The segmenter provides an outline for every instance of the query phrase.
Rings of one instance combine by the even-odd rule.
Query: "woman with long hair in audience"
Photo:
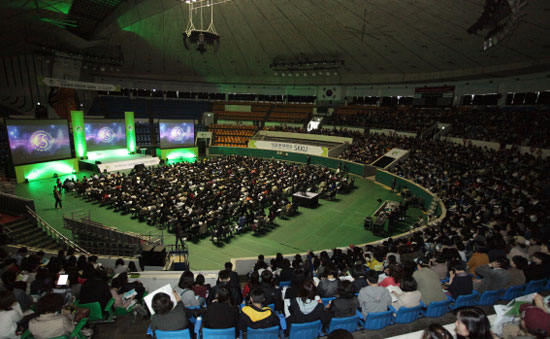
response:
[[[290,315],[286,320],[288,325],[287,328],[289,330],[292,323],[303,323],[321,320],[323,327],[328,326],[330,320],[329,316],[320,300],[319,296],[317,294],[316,288],[312,280],[306,280],[301,286],[298,297],[290,300],[290,304],[289,311]]]
[[[183,303],[186,308],[200,306],[200,303],[193,290],[193,286],[195,282],[194,278],[194,274],[190,271],[184,271],[181,276],[179,281],[178,286],[180,290],[179,292]]]
[[[458,335],[465,338],[474,339],[494,339],[499,338],[491,332],[491,326],[485,313],[480,308],[474,307],[470,307],[459,310],[457,314],[457,319],[455,323],[456,328],[455,330]]]

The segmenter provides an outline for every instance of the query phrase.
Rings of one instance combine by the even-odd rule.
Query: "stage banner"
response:
[[[71,117],[73,137],[75,149],[75,153],[77,158],[86,158],[87,154],[87,150],[85,134],[84,121],[84,116],[83,111],[71,111]]]
[[[136,152],[136,138],[135,129],[134,112],[125,112],[125,124],[127,143],[127,148],[129,153],[132,154]]]
[[[305,154],[328,157],[328,149],[327,147],[308,145],[291,143],[270,141],[254,140],[249,140],[248,148],[253,148],[278,151],[287,152],[291,152]]]

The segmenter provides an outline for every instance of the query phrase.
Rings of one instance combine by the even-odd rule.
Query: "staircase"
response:
[[[9,231],[6,232],[13,242],[30,247],[45,249],[58,249],[62,245],[57,243],[55,239],[50,236],[36,225],[36,221],[30,217],[24,217],[4,224],[4,227]]]

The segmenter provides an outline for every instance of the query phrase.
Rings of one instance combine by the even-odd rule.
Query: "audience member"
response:
[[[366,277],[368,285],[360,290],[358,298],[363,316],[366,317],[368,313],[373,313],[386,311],[388,307],[392,302],[391,297],[387,289],[378,285],[378,272],[371,270],[366,273]]]

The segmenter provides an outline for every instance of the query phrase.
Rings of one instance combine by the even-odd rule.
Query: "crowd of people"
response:
[[[153,226],[164,227],[191,240],[210,234],[213,240],[224,239],[234,234],[250,230],[259,231],[272,224],[276,217],[284,218],[296,214],[298,206],[289,199],[296,192],[312,191],[320,193],[324,196],[330,196],[338,192],[347,192],[354,181],[342,173],[337,174],[325,167],[301,165],[278,161],[236,156],[202,159],[194,163],[183,163],[132,170],[129,174],[111,173],[102,173],[74,182],[67,182],[81,196],[132,216]]]
[[[144,316],[148,314],[145,308],[136,302],[144,296],[145,289],[139,281],[129,282],[129,272],[137,272],[137,268],[131,263],[126,265],[122,259],[117,260],[115,267],[106,267],[98,263],[98,256],[77,255],[73,250],[60,250],[57,256],[46,257],[45,252],[30,253],[24,246],[11,254],[0,247],[0,338],[17,339],[27,328],[35,339],[44,339],[70,335],[79,319],[74,306],[76,298],[82,304],[98,302],[103,310],[110,300],[114,299],[114,307],[128,308],[132,306],[133,311]],[[83,328],[81,333],[89,337],[94,333],[90,328]],[[135,289],[136,294],[127,299],[123,298],[124,293]],[[61,281],[60,276],[67,276],[66,283]]]
[[[446,135],[463,139],[488,141],[504,145],[529,146],[537,149],[539,148],[546,149],[550,148],[550,112],[542,109],[520,110],[505,110],[495,109],[417,109],[388,111],[378,110],[364,111],[360,110],[354,114],[340,114],[336,112],[323,120],[323,125],[363,127],[367,132],[371,129],[388,129],[398,131],[413,132],[419,134],[437,122],[451,124]],[[310,133],[354,137],[359,135],[354,132],[342,127],[334,129],[323,128],[309,132]],[[300,127],[276,126],[269,129],[291,132],[309,133],[304,129]]]
[[[193,272],[184,272],[176,289],[177,307],[170,303],[170,296],[161,294],[153,298],[153,307],[158,304],[151,322],[153,330],[180,330],[188,327],[190,317],[202,317],[202,327],[218,329],[233,328],[237,332],[280,325],[283,317],[287,331],[294,324],[320,320],[325,331],[332,319],[354,316],[359,310],[364,318],[371,312],[385,312],[389,308],[414,307],[478,292],[521,285],[533,280],[550,278],[550,241],[526,240],[510,229],[472,228],[449,228],[441,226],[423,230],[395,240],[391,238],[379,245],[351,246],[346,250],[334,249],[331,255],[325,251],[286,258],[280,253],[267,262],[261,254],[248,276],[248,281],[243,287],[230,262],[219,272],[216,286],[204,286],[203,281],[193,281]],[[532,304],[526,304],[521,327],[511,323],[498,331],[502,338],[514,338],[521,335],[536,338],[550,336],[550,308],[540,295],[536,295]],[[457,315],[456,334],[468,338],[496,338],[484,312],[478,308],[461,309]],[[426,331],[443,331],[439,324],[433,324]],[[160,319],[180,319],[167,324]],[[475,324],[485,326],[481,330]]]

